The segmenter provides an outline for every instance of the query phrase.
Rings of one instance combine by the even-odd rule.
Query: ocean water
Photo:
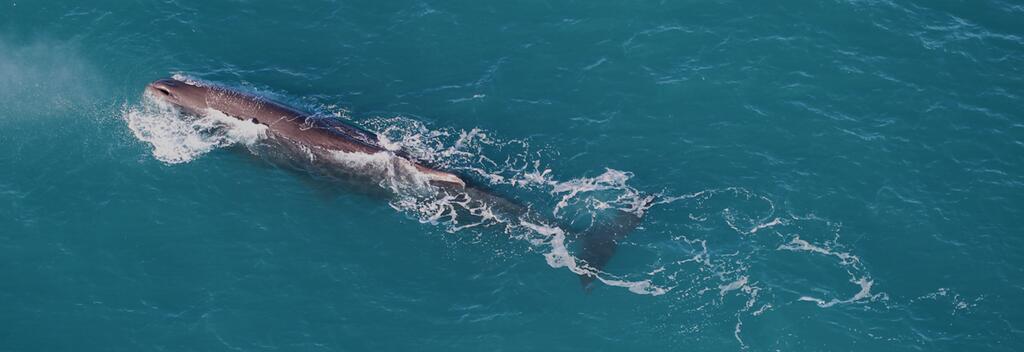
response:
[[[1012,1],[669,1],[659,2],[423,1],[78,1],[6,0],[0,3],[0,351],[347,351],[380,350],[490,351],[1021,351],[1024,344],[1024,4]],[[390,144],[472,177],[567,224],[650,198],[641,226],[624,240],[593,291],[585,293],[573,271],[579,239],[559,225],[531,227],[439,217],[424,204],[407,204],[341,188],[319,177],[267,162],[253,149],[260,131],[170,112],[141,96],[146,82],[173,75],[205,80],[267,96],[378,131]]]

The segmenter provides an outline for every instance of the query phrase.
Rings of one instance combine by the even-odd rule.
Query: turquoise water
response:
[[[0,6],[0,351],[425,350],[450,351],[532,350],[855,351],[1016,351],[1024,349],[1024,93],[1024,5],[1008,1],[670,2],[395,2],[7,1]],[[566,237],[565,254],[551,233],[433,219],[419,209],[339,188],[322,179],[261,160],[244,135],[215,131],[155,108],[141,96],[146,82],[176,74],[255,91],[322,114],[332,114],[381,133],[400,146],[491,183],[493,188],[563,220],[599,215],[602,203],[617,207],[653,194],[657,200],[602,274],[606,281],[585,295],[569,266],[575,239]]]

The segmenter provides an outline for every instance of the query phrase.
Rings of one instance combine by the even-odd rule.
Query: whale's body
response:
[[[266,126],[266,133],[286,149],[301,151],[322,160],[330,160],[339,153],[361,155],[373,155],[384,153],[414,170],[431,184],[447,191],[459,193],[472,200],[482,202],[508,215],[522,219],[539,217],[524,206],[498,196],[478,186],[470,185],[460,176],[425,165],[399,152],[389,151],[380,145],[377,136],[373,133],[333,118],[316,116],[263,97],[208,83],[167,78],[152,82],[146,88],[146,93],[162,101],[172,104],[188,114],[205,115],[214,110],[237,119]],[[636,227],[640,218],[634,214],[619,211],[609,225],[585,233],[579,258],[585,262],[584,267],[592,268],[580,274],[581,282],[587,290],[596,278],[596,271],[600,271],[608,262],[615,251],[618,242]],[[332,168],[358,168],[359,165],[343,164],[327,165]],[[348,173],[359,174],[361,170],[342,170]]]
[[[316,116],[263,97],[209,84],[184,81],[172,78],[168,78],[155,81],[147,86],[147,92],[161,100],[172,104],[191,114],[202,115],[212,109],[235,118],[266,126],[267,132],[280,141],[305,149],[310,153],[318,154],[331,153],[348,153],[375,154],[389,151],[379,145],[375,134],[334,119]],[[456,175],[431,168],[412,161],[402,156],[396,156],[414,167],[433,182],[465,186],[464,182]]]

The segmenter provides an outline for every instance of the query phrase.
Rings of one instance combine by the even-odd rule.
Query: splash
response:
[[[151,146],[153,157],[167,164],[187,163],[215,149],[240,144],[250,146],[266,137],[266,126],[236,119],[213,109],[202,116],[193,116],[184,114],[174,107],[146,94],[140,106],[127,106],[122,109],[122,117],[135,137]]]
[[[409,160],[398,156],[391,152],[380,152],[371,154],[334,151],[330,154],[334,162],[348,170],[358,170],[362,175],[374,180],[378,180],[381,187],[400,195],[422,195],[427,194],[431,191],[429,182],[439,178],[421,171]]]

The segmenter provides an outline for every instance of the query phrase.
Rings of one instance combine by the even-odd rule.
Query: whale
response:
[[[145,95],[174,107],[186,114],[200,116],[216,113],[265,127],[267,138],[273,140],[283,153],[299,155],[294,159],[318,160],[327,164],[318,166],[318,170],[326,169],[352,175],[366,175],[360,163],[330,163],[337,154],[365,156],[383,155],[393,162],[412,171],[429,185],[450,194],[456,194],[463,199],[482,203],[506,217],[549,223],[554,222],[534,212],[527,206],[497,194],[483,185],[457,173],[436,168],[401,151],[392,151],[384,147],[376,134],[358,126],[333,117],[310,113],[261,95],[250,93],[219,84],[190,79],[183,79],[176,77],[157,79],[145,86]],[[641,220],[640,215],[616,209],[610,220],[580,232],[581,248],[577,257],[584,270],[576,271],[585,292],[590,292],[599,273],[607,265],[614,254],[619,242],[635,229]],[[372,183],[378,181],[370,177],[361,177],[362,180]]]
[[[165,78],[150,83],[146,88],[147,93],[190,114],[203,115],[213,110],[238,119],[266,126],[268,131],[274,138],[298,146],[305,147],[311,152],[331,152],[373,154],[388,152],[385,148],[381,147],[376,135],[361,128],[330,118],[315,116],[261,96],[250,94],[216,85],[194,81],[190,82],[173,78]],[[410,165],[429,178],[431,182],[443,183],[464,186],[465,182],[458,176],[409,161]],[[408,161],[406,157],[398,160]]]

